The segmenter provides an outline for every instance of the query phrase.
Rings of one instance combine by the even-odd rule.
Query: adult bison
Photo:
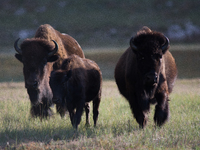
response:
[[[155,110],[154,120],[156,125],[160,126],[164,124],[167,120],[169,116],[169,108],[168,104],[169,98],[169,93],[171,93],[177,76],[177,70],[174,58],[168,50],[169,46],[169,39],[161,33],[155,31],[151,31],[148,27],[143,27],[137,34],[136,36],[131,38],[130,42],[130,46],[123,54],[120,58],[116,66],[115,71],[115,77],[116,83],[120,92],[128,101],[133,114],[142,129],[146,125],[147,121],[147,114],[150,109],[150,104],[157,103]]]
[[[19,39],[14,42],[14,47],[17,52],[15,56],[19,61],[23,63],[23,71],[25,82],[25,87],[27,90],[31,103],[31,115],[34,117],[38,117],[42,118],[50,116],[52,113],[51,109],[52,101],[52,93],[51,89],[49,85],[49,79],[51,71],[54,70],[59,69],[64,58],[65,58],[73,54],[79,55],[79,56],[84,58],[83,52],[80,46],[75,39],[70,36],[66,34],[62,34],[49,25],[45,24],[40,26],[37,30],[34,38],[24,40],[19,48],[18,43]],[[57,105],[57,109],[59,109],[60,105]]]
[[[71,122],[73,126],[73,127],[77,129],[80,122],[83,110],[83,108],[85,108],[86,114],[86,125],[89,125],[89,114],[90,110],[89,103],[91,101],[93,101],[93,114],[94,126],[96,126],[97,118],[98,120],[99,110],[98,111],[101,98],[101,93],[102,77],[101,72],[97,64],[94,62],[88,59],[81,58],[77,55],[73,55],[64,60],[64,61],[60,70],[52,71],[50,79],[50,84],[53,94],[53,102],[57,104],[61,104],[64,105],[69,112]]]

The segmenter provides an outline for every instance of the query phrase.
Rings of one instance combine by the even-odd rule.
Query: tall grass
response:
[[[51,119],[40,121],[40,119],[35,119],[31,118],[29,113],[30,107],[30,103],[26,92],[23,83],[0,83],[0,148],[6,148],[10,149],[14,148],[21,149],[97,149],[200,149],[200,111],[199,90],[200,80],[196,79],[194,80],[178,80],[175,87],[174,91],[170,97],[170,108],[171,116],[169,121],[162,128],[155,128],[153,120],[154,110],[154,106],[152,106],[147,127],[141,130],[132,115],[127,101],[120,95],[114,82],[115,81],[104,81],[103,84],[102,100],[100,106],[100,113],[96,128],[93,127],[92,112],[90,116],[91,127],[87,128],[85,126],[85,114],[83,114],[81,123],[77,132],[72,127],[68,114],[62,120],[58,114],[56,114]]]

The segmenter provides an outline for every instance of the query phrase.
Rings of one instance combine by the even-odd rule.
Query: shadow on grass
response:
[[[81,139],[86,139],[101,138],[106,136],[110,136],[115,137],[126,134],[129,135],[129,134],[140,130],[138,125],[133,123],[135,121],[131,120],[127,120],[127,121],[119,123],[114,124],[114,123],[107,125],[109,124],[98,124],[97,127],[93,127],[93,124],[90,125],[90,127],[85,127],[84,123],[81,123],[78,130],[73,129],[72,125],[68,123],[67,122],[67,126],[63,127],[49,128],[31,129],[27,127],[22,130],[11,130],[13,131],[5,130],[6,131],[0,133],[0,147],[3,148],[15,148],[18,144],[18,146],[23,143],[38,143],[49,144],[52,142],[56,142],[63,141],[67,142],[76,141],[81,141]]]

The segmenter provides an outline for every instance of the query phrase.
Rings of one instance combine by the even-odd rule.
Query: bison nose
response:
[[[39,83],[36,81],[32,81],[34,82],[26,82],[25,87],[27,88],[31,88],[36,89],[37,88]]]
[[[33,84],[33,88],[37,88],[38,86],[38,82],[36,80]]]
[[[149,73],[146,75],[145,82],[145,83],[149,85],[153,85],[153,84],[157,83],[158,76],[157,73]]]

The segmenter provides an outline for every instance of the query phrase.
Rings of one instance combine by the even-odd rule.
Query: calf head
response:
[[[39,94],[42,87],[40,86],[49,86],[49,76],[52,68],[49,62],[53,62],[57,60],[59,56],[55,55],[54,55],[57,51],[58,50],[58,46],[56,42],[55,41],[51,42],[45,40],[37,39],[28,39],[26,40],[22,43],[20,48],[19,49],[17,42],[18,44],[19,39],[15,42],[14,46],[17,53],[15,56],[19,61],[23,63],[23,71],[25,82],[25,87],[26,87],[31,100],[32,104],[34,104],[38,103]],[[47,91],[48,88],[45,87]]]
[[[138,75],[141,80],[140,82],[141,82],[143,89],[145,89],[147,93],[149,92],[151,98],[153,97],[155,90],[159,82],[160,72],[162,71],[163,63],[162,65],[163,56],[168,49],[169,45],[169,39],[161,33],[152,31],[148,28],[146,27],[139,31],[137,36],[130,39],[130,46],[134,54],[135,52],[137,65]]]
[[[58,71],[53,71],[52,70],[51,75],[49,83],[53,93],[53,100],[52,98],[53,103],[58,104],[62,104],[64,100],[67,93],[67,82],[71,76],[71,70],[67,71],[63,70],[56,70]]]

